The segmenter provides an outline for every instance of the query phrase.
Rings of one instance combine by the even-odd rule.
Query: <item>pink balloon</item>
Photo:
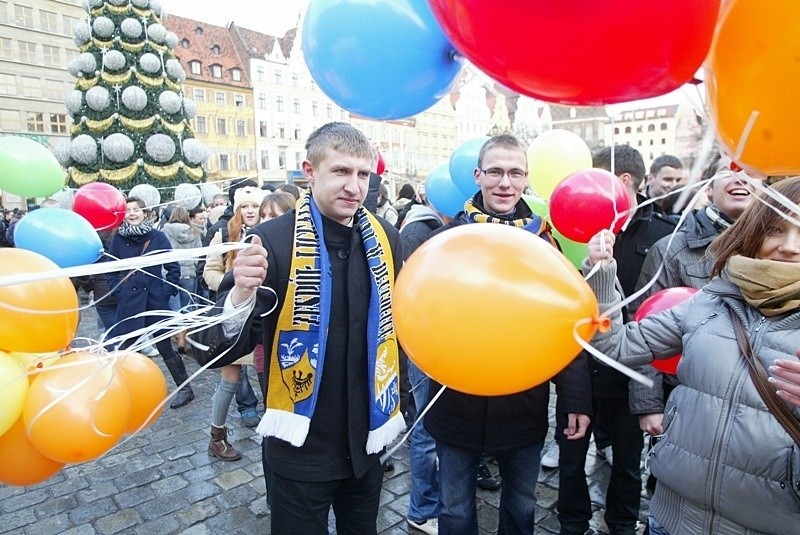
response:
[[[639,321],[648,316],[654,314],[667,310],[680,303],[692,297],[699,290],[689,287],[675,287],[663,289],[647,298],[640,306],[637,310],[634,316],[634,321]],[[682,355],[679,354],[669,358],[654,360],[651,364],[653,367],[662,372],[675,375]]]
[[[603,229],[612,229],[615,233],[621,230],[630,212],[630,199],[625,185],[613,174],[602,169],[592,168],[572,173],[557,185],[550,198],[550,218],[556,229],[568,239],[581,243],[588,243],[593,236]]]
[[[116,188],[107,183],[95,182],[83,186],[78,189],[73,200],[73,211],[84,217],[96,230],[109,230],[118,227],[124,220],[126,208],[125,196]]]

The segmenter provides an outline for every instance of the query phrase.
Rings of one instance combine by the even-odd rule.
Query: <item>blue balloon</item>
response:
[[[103,245],[96,231],[88,221],[75,212],[60,208],[40,208],[25,215],[16,225],[14,231],[14,242],[16,247],[36,252],[48,258],[63,268],[94,263],[103,252]]]
[[[453,152],[450,157],[449,170],[451,178],[455,184],[461,191],[470,196],[474,195],[479,189],[475,182],[474,175],[474,170],[477,166],[479,153],[482,147],[490,137],[487,136],[471,139],[460,144]]]
[[[458,189],[451,179],[448,168],[448,164],[444,163],[432,169],[426,180],[425,190],[425,194],[430,204],[440,213],[452,217],[464,209],[465,201],[473,196],[464,193]]]
[[[305,16],[302,34],[302,48],[310,73],[323,92],[340,106],[354,114],[373,119],[384,120],[407,118],[428,109],[448,93],[460,74],[461,62],[453,46],[446,37],[425,0],[311,0]]]

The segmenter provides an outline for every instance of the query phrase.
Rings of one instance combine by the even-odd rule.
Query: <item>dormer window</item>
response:
[[[222,69],[220,65],[216,64],[215,65],[211,65],[211,71],[212,77],[217,78],[222,78]]]
[[[201,67],[201,62],[196,60],[194,60],[189,62],[191,74],[198,75],[202,74]]]
[[[219,56],[221,52],[219,45],[214,45],[211,47],[211,51],[213,55]]]
[[[233,80],[236,81],[241,81],[241,72],[239,69],[235,68],[231,70],[231,75]]]
[[[188,39],[184,38],[181,42],[182,49],[183,48],[189,49],[190,43]]]

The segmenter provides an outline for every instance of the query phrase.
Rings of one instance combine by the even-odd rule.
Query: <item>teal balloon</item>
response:
[[[429,108],[450,92],[459,75],[461,64],[455,49],[446,37],[425,0],[311,0],[305,13],[302,34],[302,48],[309,71],[321,90],[341,107],[356,115],[379,120],[401,119],[415,115]]]
[[[45,146],[28,138],[9,136],[0,138],[0,189],[26,198],[37,197],[47,197],[62,189],[65,184],[65,173],[55,157]]]
[[[426,180],[425,189],[425,194],[428,201],[434,208],[439,213],[452,217],[464,209],[464,204],[471,196],[464,193],[452,182],[449,172],[448,164],[444,163],[434,168],[429,174]]]
[[[461,191],[470,196],[474,195],[479,189],[475,182],[474,171],[478,164],[478,159],[480,151],[483,146],[490,137],[486,136],[468,140],[460,144],[453,152],[450,157],[449,168],[450,175],[454,183]]]
[[[30,212],[18,221],[14,229],[14,243],[17,248],[30,250],[48,258],[63,268],[90,264],[99,259],[103,251],[103,245],[98,234],[88,221],[73,211],[60,208],[40,208]]]

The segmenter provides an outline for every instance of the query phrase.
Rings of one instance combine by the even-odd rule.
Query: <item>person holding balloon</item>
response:
[[[436,442],[440,474],[439,534],[478,534],[475,498],[478,472],[482,454],[493,455],[497,460],[502,478],[499,532],[507,534],[533,534],[539,461],[548,428],[549,383],[510,395],[484,396],[472,395],[446,389],[425,415],[424,425]],[[532,213],[521,197],[527,182],[527,159],[525,146],[516,138],[508,134],[489,138],[481,148],[473,175],[479,192],[465,202],[464,208],[451,223],[434,233],[445,232],[457,226],[472,223],[509,225],[527,230],[556,247],[548,223]],[[579,356],[554,378],[558,395],[557,412],[563,414],[566,425],[559,430],[571,441],[584,436],[589,425],[591,411],[590,380],[585,357]],[[491,303],[475,303],[477,314],[482,306],[491,314],[514,314],[514,310],[491,310]],[[432,379],[428,391],[433,398],[441,386]],[[476,336],[491,336],[491,333],[476,333]],[[498,351],[502,351],[502,340],[498,340]],[[499,368],[498,373],[514,373]]]
[[[730,169],[730,159],[716,152],[700,180],[707,184],[705,192],[711,203],[690,213],[683,225],[672,237],[666,236],[654,244],[647,253],[636,287],[636,291],[650,285],[647,291],[629,305],[629,312],[638,314],[639,307],[648,297],[657,295],[665,289],[670,288],[700,289],[711,280],[713,261],[706,253],[709,244],[741,215],[753,199],[753,188],[743,171],[737,172]],[[677,384],[674,374],[663,373],[653,366],[645,365],[634,369],[654,380],[654,386],[650,388],[637,382],[629,383],[629,403],[632,414],[638,416],[640,428],[652,437],[662,434],[663,409],[666,399]],[[647,491],[652,493],[656,482],[652,476],[646,482]]]
[[[800,512],[800,436],[797,404],[786,405],[778,396],[791,402],[800,385],[798,360],[800,337],[800,222],[796,204],[800,202],[800,177],[784,179],[763,192],[730,227],[711,243],[707,251],[713,260],[711,282],[689,300],[667,310],[623,325],[619,308],[620,296],[614,285],[617,264],[613,254],[615,237],[604,230],[591,239],[584,272],[599,264],[599,271],[587,280],[612,321],[611,329],[594,337],[594,347],[626,365],[637,365],[683,353],[682,362],[677,371],[679,383],[667,401],[661,436],[649,454],[651,470],[659,481],[650,504],[650,533],[654,535],[689,533],[795,533]]]
[[[106,280],[117,302],[116,323],[109,336],[122,336],[143,328],[152,326],[160,319],[156,316],[140,314],[151,311],[170,310],[169,298],[177,292],[181,269],[176,261],[124,272],[116,271],[107,273]],[[170,241],[163,232],[153,228],[153,223],[143,200],[129,196],[126,201],[126,212],[124,221],[111,241],[109,255],[117,259],[135,258],[150,252],[171,250]],[[185,365],[173,348],[169,337],[155,343],[177,387],[184,385],[175,396],[170,405],[174,409],[180,408],[194,399],[194,393],[188,382],[188,376]],[[128,347],[133,340],[126,340],[120,345]],[[162,268],[167,273],[162,279]]]

